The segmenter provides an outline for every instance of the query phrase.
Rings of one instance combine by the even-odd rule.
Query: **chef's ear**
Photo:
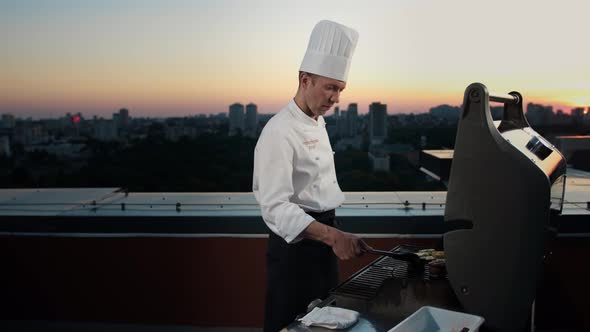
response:
[[[299,86],[301,87],[305,87],[309,84],[311,80],[310,76],[306,72],[300,71],[299,74]]]
[[[310,85],[314,84],[315,77],[314,74],[309,73],[301,71],[299,73],[299,86],[302,87],[307,87]]]

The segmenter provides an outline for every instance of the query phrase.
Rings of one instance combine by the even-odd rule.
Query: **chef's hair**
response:
[[[306,74],[312,79],[312,83],[314,86],[317,80],[318,75],[312,73],[301,71],[299,71],[298,77],[299,85],[301,85],[301,74],[305,73]]]

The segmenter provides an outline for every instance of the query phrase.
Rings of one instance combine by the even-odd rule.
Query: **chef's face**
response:
[[[304,110],[307,115],[315,119],[320,115],[325,115],[327,111],[331,109],[333,105],[339,102],[339,96],[346,86],[346,82],[333,79],[322,76],[304,73],[302,79],[302,86],[304,89],[304,93],[308,110]]]

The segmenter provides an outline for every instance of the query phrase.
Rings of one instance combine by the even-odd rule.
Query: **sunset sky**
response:
[[[258,103],[260,113],[274,113],[294,96],[297,85],[297,72],[313,27],[319,20],[330,19],[356,29],[360,36],[350,71],[348,85],[341,98],[340,108],[357,101],[361,113],[366,113],[370,102],[379,101],[388,105],[388,113],[423,112],[439,104],[460,105],[465,87],[473,82],[483,82],[493,92],[520,91],[527,102],[542,103],[567,112],[575,106],[590,106],[590,1],[506,0],[429,0],[247,1],[113,0],[94,1],[72,0],[11,0],[0,2],[0,113],[11,113],[19,117],[57,117],[69,112],[82,112],[85,117],[110,115],[124,106],[135,116],[164,117],[226,112],[232,102]]]

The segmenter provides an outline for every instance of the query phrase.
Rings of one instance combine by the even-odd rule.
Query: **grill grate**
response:
[[[408,270],[409,266],[407,262],[388,257],[381,257],[368,266],[361,270],[331,291],[331,295],[337,295],[351,297],[366,300],[371,300],[376,296],[381,286],[386,279],[392,278],[406,279],[409,275]],[[416,252],[425,248],[415,246],[401,245],[396,247],[393,251],[409,251]],[[418,276],[426,280],[430,280],[429,266],[425,266],[424,271]]]

